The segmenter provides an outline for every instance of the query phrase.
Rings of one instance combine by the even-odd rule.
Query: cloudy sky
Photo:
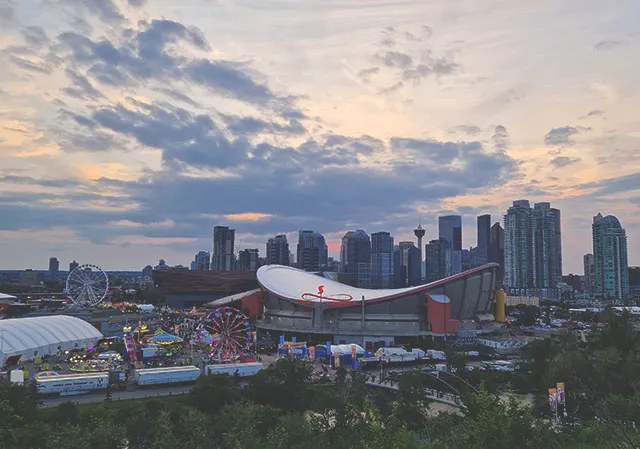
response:
[[[437,215],[456,213],[464,215],[464,246],[475,245],[475,215],[489,212],[497,222],[513,200],[548,201],[562,210],[564,272],[582,273],[582,254],[591,251],[591,219],[598,212],[617,215],[628,232],[630,264],[640,264],[640,3],[636,0],[435,0],[427,1],[347,0],[0,0],[0,269],[46,268],[49,256],[57,256],[64,268],[72,258],[109,269],[139,269],[163,256],[169,264],[188,264],[197,250],[210,250],[213,225],[230,225],[237,229],[236,244],[242,248],[258,247],[263,255],[265,240],[276,233],[288,233],[291,242],[301,227],[324,232],[335,255],[342,235],[351,228],[392,232],[397,241],[408,239],[420,219],[429,239],[436,238]]]

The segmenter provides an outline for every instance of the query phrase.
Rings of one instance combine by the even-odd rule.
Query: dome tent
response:
[[[103,336],[96,328],[87,322],[78,318],[64,315],[0,320],[0,365],[4,365],[9,357],[20,356],[21,361],[31,360],[38,356],[54,354],[59,350],[70,350],[78,348],[87,348],[96,344]]]

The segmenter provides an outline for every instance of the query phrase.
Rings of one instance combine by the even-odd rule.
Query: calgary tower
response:
[[[421,268],[420,266],[421,278],[421,282],[424,283],[426,278],[426,269],[424,260],[423,255],[423,248],[422,241],[426,231],[422,228],[420,222],[418,226],[415,230],[414,228],[414,233],[417,238],[417,244],[420,256],[420,260]]]

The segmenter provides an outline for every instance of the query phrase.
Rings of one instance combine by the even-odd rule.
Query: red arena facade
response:
[[[274,265],[263,266],[257,272],[257,279],[262,291],[263,313],[257,323],[258,328],[266,331],[296,334],[312,340],[331,337],[336,341],[360,339],[364,341],[391,340],[401,337],[440,336],[456,334],[460,327],[475,327],[474,321],[493,313],[496,276],[499,265],[492,263],[438,281],[410,288],[380,290],[362,289],[343,284],[327,278],[286,266]]]

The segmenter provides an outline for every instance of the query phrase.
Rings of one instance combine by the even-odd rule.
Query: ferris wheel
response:
[[[95,265],[87,264],[83,264],[71,271],[66,281],[66,290],[74,304],[81,306],[95,306],[104,300],[108,291],[108,276],[101,268]]]
[[[236,309],[229,307],[223,307],[211,312],[203,318],[199,327],[199,331],[200,341],[210,345],[210,349],[209,354],[214,361],[221,362],[229,362],[237,360],[241,355],[249,351],[252,340],[252,332],[248,318]]]

